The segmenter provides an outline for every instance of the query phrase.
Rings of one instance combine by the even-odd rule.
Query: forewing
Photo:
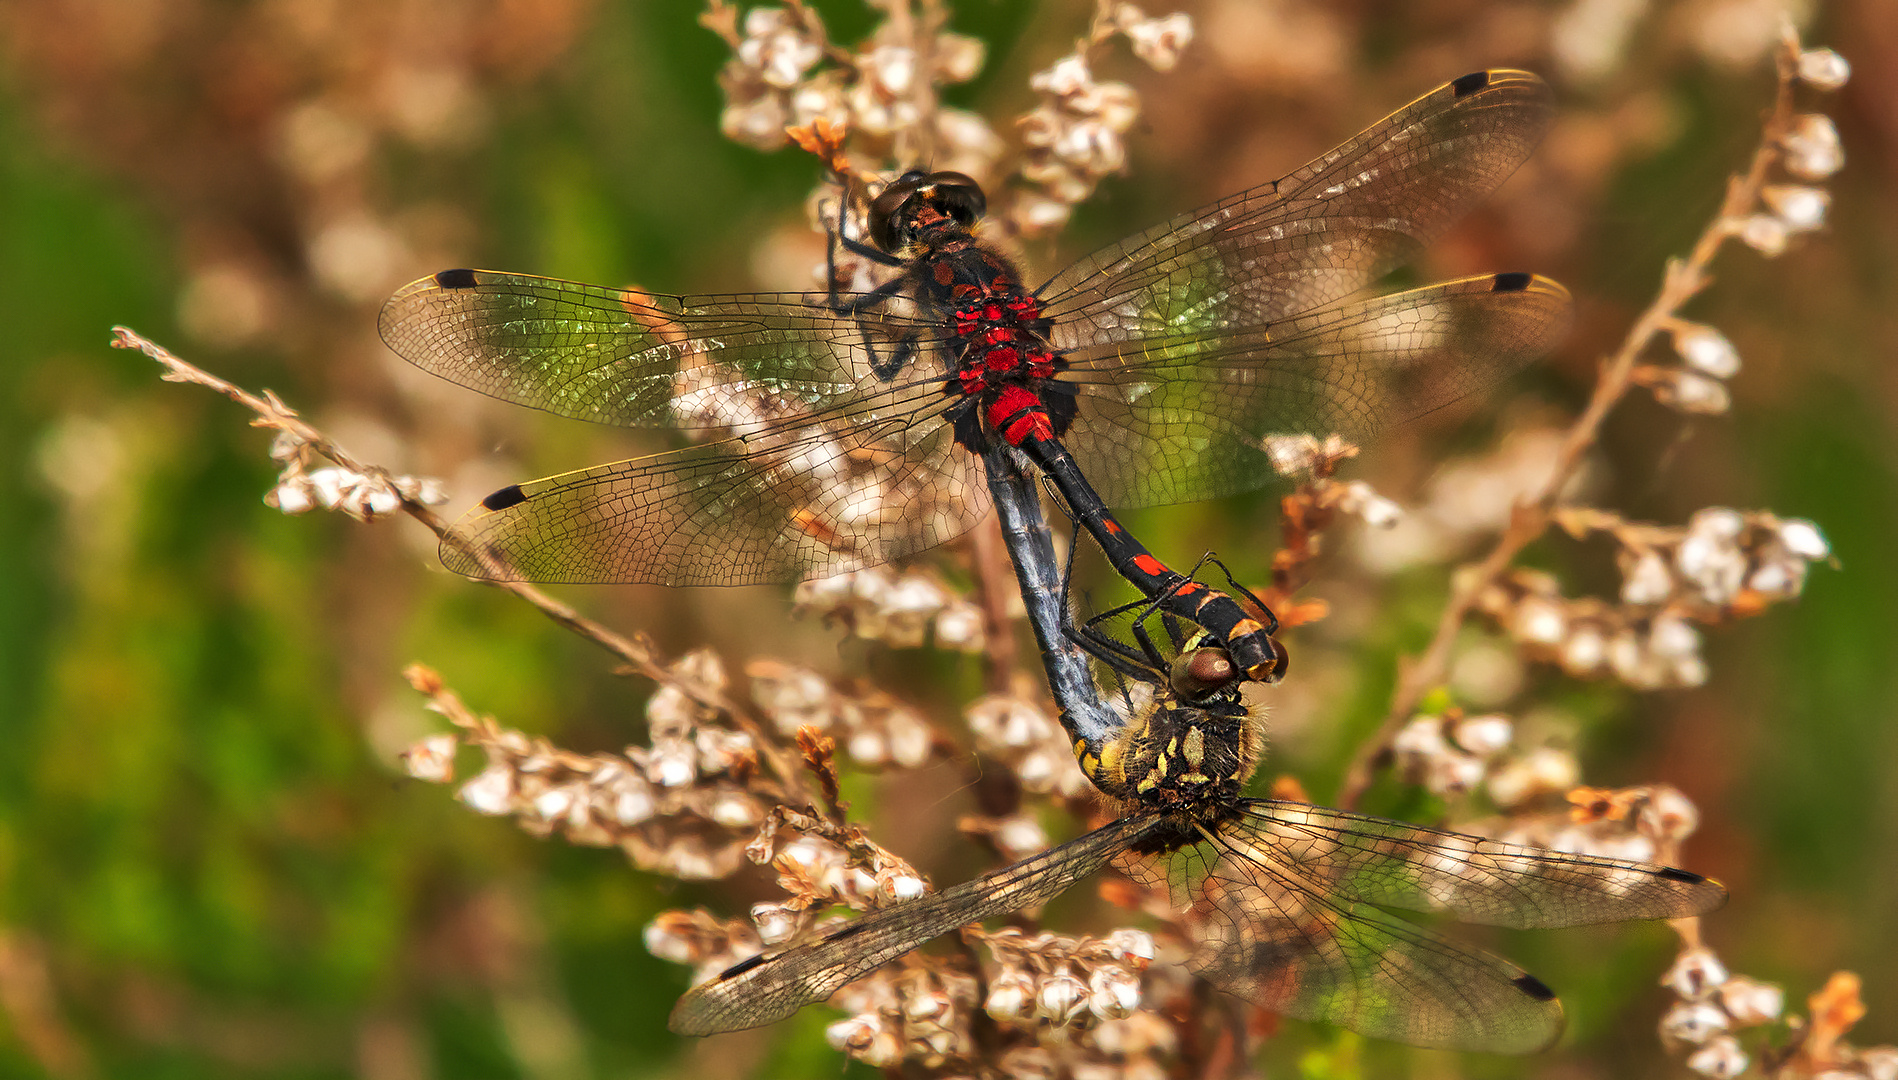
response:
[[[1411,910],[1446,912],[1465,922],[1520,928],[1550,928],[1641,919],[1677,918],[1708,913],[1724,903],[1727,893],[1718,882],[1672,867],[1533,848],[1296,802],[1250,800],[1222,828],[1230,843],[1295,868],[1293,872],[1316,888],[1350,899]]]
[[[988,499],[977,459],[956,447],[951,426],[934,417],[946,406],[940,392],[915,389],[885,392],[869,419],[776,426],[754,434],[553,476],[497,491],[459,522],[469,546],[444,542],[441,556],[450,569],[470,576],[543,582],[643,582],[675,586],[748,584],[785,581],[844,572],[922,551],[964,532],[987,514]]]
[[[668,1025],[676,1034],[699,1035],[757,1027],[786,1017],[808,1004],[824,1000],[844,985],[947,931],[1045,902],[1101,868],[1138,833],[1152,824],[1151,819],[1129,816],[1039,855],[934,894],[872,912],[817,941],[770,957],[738,964],[718,977],[689,991],[674,1008]]]
[[[740,429],[787,414],[812,414],[848,408],[860,397],[891,388],[871,373],[871,355],[887,358],[899,339],[912,338],[921,356],[940,367],[933,344],[942,331],[912,321],[885,305],[866,313],[840,313],[798,293],[674,296],[491,271],[451,270],[412,282],[387,301],[378,319],[381,335],[390,348],[421,369],[490,396],[568,417],[616,425]],[[927,378],[942,372],[905,370],[903,378]]]
[[[1215,837],[1157,862],[1128,864],[1136,878],[1156,885],[1160,875],[1170,874],[1176,902],[1184,911],[1196,944],[1191,966],[1214,984],[1269,1011],[1295,1018],[1335,1024],[1371,1037],[1421,1046],[1503,1053],[1528,1053],[1545,1048],[1558,1037],[1564,1024],[1560,1004],[1539,980],[1500,958],[1468,950],[1426,930],[1363,905],[1315,890],[1271,853],[1222,826]]]
[[[1244,191],[1096,252],[1060,273],[1038,292],[1056,323],[1052,338],[1058,348],[1071,349],[1188,330],[1268,324],[1337,301],[1405,263],[1516,170],[1541,138],[1552,112],[1551,94],[1542,80],[1527,72],[1498,70],[1468,75],[1423,96],[1279,181]]]
[[[1554,347],[1569,325],[1571,300],[1563,286],[1533,274],[1499,274],[1464,279],[1383,296],[1351,299],[1262,326],[1188,328],[1069,353],[1070,369],[1060,377],[1079,395],[1082,416],[1063,438],[1109,505],[1142,506],[1221,496],[1258,487],[1272,475],[1260,439],[1270,433],[1338,434],[1363,440],[1388,427],[1421,417],[1502,380]]]

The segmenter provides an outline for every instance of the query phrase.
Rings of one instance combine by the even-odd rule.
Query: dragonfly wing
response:
[[[871,356],[886,357],[907,337],[933,363],[943,330],[905,318],[893,303],[862,313],[833,312],[818,295],[778,294],[675,296],[483,270],[451,270],[412,282],[387,301],[378,319],[381,335],[392,350],[422,369],[483,394],[572,418],[615,425],[743,429],[791,414],[823,413],[890,387],[871,373]]]
[[[1549,351],[1567,330],[1572,302],[1563,286],[1537,275],[1504,274],[1475,277],[1367,299],[1355,298],[1257,327],[1191,325],[1119,344],[1075,350],[1060,381],[1072,385],[1085,415],[1063,438],[1109,505],[1140,506],[1216,497],[1256,488],[1271,475],[1260,439],[1271,433],[1339,434],[1360,439],[1442,408],[1502,379]]]
[[[1527,847],[1301,803],[1251,800],[1229,824],[1232,844],[1296,867],[1299,875],[1316,886],[1359,901],[1411,910],[1448,912],[1461,921],[1519,928],[1550,928],[1641,919],[1675,918],[1704,914],[1724,904],[1726,892],[1717,881],[1670,867]]]
[[[1060,273],[1039,291],[1047,315],[1055,319],[1054,343],[1065,350],[1169,332],[1184,311],[1200,323],[1256,326],[1330,304],[1403,265],[1514,172],[1538,143],[1552,115],[1551,91],[1536,75],[1518,71],[1497,70],[1472,74],[1439,87],[1279,181],[1249,189],[1098,251]]]
[[[1316,890],[1270,851],[1223,826],[1207,840],[1157,862],[1127,864],[1136,879],[1156,886],[1167,875],[1196,944],[1191,966],[1212,983],[1273,1013],[1341,1026],[1370,1037],[1429,1047],[1504,1053],[1529,1053],[1548,1047],[1564,1027],[1561,1006],[1546,985],[1507,961],[1462,947],[1424,929],[1364,905]]]
[[[950,930],[1047,901],[1104,866],[1141,831],[1152,826],[1152,818],[1126,817],[1046,852],[937,893],[869,913],[817,941],[776,955],[745,961],[689,991],[675,1007],[668,1024],[678,1034],[699,1035],[756,1027],[787,1017],[805,1005],[827,999],[842,986]]]
[[[466,547],[445,541],[441,557],[450,569],[473,577],[565,583],[636,582],[683,586],[778,582],[845,572],[922,551],[961,534],[987,514],[989,503],[979,463],[955,445],[952,426],[934,418],[945,406],[940,392],[913,389],[888,392],[869,417],[828,424],[813,421],[558,475],[501,489],[462,519],[459,531],[472,541]]]

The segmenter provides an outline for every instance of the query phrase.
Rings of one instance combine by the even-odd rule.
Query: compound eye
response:
[[[940,171],[929,175],[927,179],[933,200],[941,210],[965,227],[971,226],[986,212],[986,196],[977,181],[965,174],[953,171]]]
[[[1190,650],[1175,658],[1169,676],[1170,687],[1180,698],[1190,701],[1201,700],[1234,682],[1239,674],[1229,655],[1221,649],[1207,647]]]
[[[894,254],[900,245],[899,235],[904,229],[907,204],[927,178],[921,171],[911,170],[888,184],[871,202],[868,213],[868,226],[872,242],[882,251]]]

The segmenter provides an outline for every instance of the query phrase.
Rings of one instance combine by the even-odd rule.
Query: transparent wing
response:
[[[1259,440],[1269,433],[1337,433],[1359,440],[1449,405],[1505,378],[1551,349],[1567,330],[1572,306],[1567,289],[1548,279],[1524,273],[1469,278],[1374,298],[1348,300],[1264,325],[1183,329],[1070,352],[1071,369],[1060,376],[1079,395],[1081,415],[1063,439],[1109,505],[1142,506],[1216,497],[1258,487],[1273,476]]]
[[[824,1000],[845,984],[950,930],[1046,901],[1098,870],[1154,822],[1150,817],[1126,817],[1039,855],[926,897],[871,912],[820,940],[782,953],[738,964],[715,979],[690,990],[675,1007],[668,1024],[678,1034],[699,1035],[755,1027],[782,1019],[808,1004]]]
[[[933,330],[900,314],[900,299],[858,315],[838,313],[796,294],[679,297],[503,273],[462,270],[418,280],[396,293],[380,314],[381,333],[395,351],[425,370],[491,396],[569,417],[625,426],[668,425],[724,436],[687,449],[580,470],[502,489],[463,519],[474,549],[444,545],[444,563],[470,576],[554,582],[647,582],[674,585],[750,584],[841,572],[915,553],[959,535],[981,519],[988,506],[978,466],[954,447],[951,428],[935,418],[955,401],[942,393],[943,354]],[[911,360],[886,382],[871,367],[902,355]]]
[[[1221,827],[1234,846],[1271,853],[1276,859],[1298,866],[1306,879],[1351,899],[1410,910],[1447,912],[1464,922],[1519,928],[1552,928],[1643,919],[1676,918],[1704,914],[1724,904],[1727,892],[1717,881],[1671,867],[1533,848],[1302,803],[1247,800],[1240,814]]]
[[[461,520],[462,531],[474,540],[472,551],[444,543],[442,559],[450,569],[470,576],[544,582],[647,582],[675,586],[767,583],[840,573],[919,552],[959,535],[980,520],[990,506],[978,461],[954,445],[952,426],[933,416],[946,406],[940,392],[910,392],[907,406],[890,405],[888,418],[781,426],[749,435],[554,476],[497,491]]]
[[[1469,949],[1377,909],[1373,904],[1449,912],[1474,921],[1516,926],[1547,926],[1696,914],[1718,906],[1725,893],[1715,882],[1667,868],[1539,851],[1296,803],[1246,799],[1233,814],[1205,828],[1203,841],[1162,860],[1127,863],[1136,878],[1156,885],[1164,876],[1196,937],[1195,969],[1212,982],[1273,1012],[1347,1027],[1366,1035],[1424,1046],[1506,1053],[1529,1053],[1551,1044],[1562,1029],[1562,1009],[1547,986],[1506,960]]]
[[[1193,326],[1257,326],[1318,308],[1359,290],[1409,260],[1512,174],[1538,144],[1553,112],[1547,85],[1530,72],[1495,70],[1464,76],[1415,100],[1284,179],[1239,193],[1100,250],[1064,270],[1039,290],[1047,314],[1056,320],[1054,343],[1065,350],[1178,331],[1184,318]]]
[[[823,296],[790,293],[675,296],[491,271],[451,270],[412,282],[387,301],[378,318],[380,333],[391,349],[419,368],[489,396],[573,418],[616,425],[745,430],[813,415],[853,415],[908,381],[945,376],[937,343],[947,331],[906,317],[897,301],[863,313],[841,313],[822,305]],[[906,340],[925,363],[904,370],[903,383],[884,382],[873,375],[872,358],[885,359]]]

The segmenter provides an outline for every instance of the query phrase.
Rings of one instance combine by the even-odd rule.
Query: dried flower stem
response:
[[[1778,88],[1774,108],[1764,123],[1761,138],[1746,174],[1730,176],[1723,205],[1684,259],[1669,260],[1657,296],[1630,329],[1619,348],[1604,363],[1591,400],[1564,437],[1555,468],[1539,491],[1515,503],[1509,524],[1489,554],[1472,568],[1458,575],[1453,596],[1442,613],[1431,642],[1420,656],[1404,664],[1391,706],[1380,728],[1360,746],[1339,789],[1337,805],[1353,809],[1373,781],[1376,768],[1389,757],[1391,741],[1412,715],[1424,696],[1446,678],[1456,637],[1484,590],[1500,579],[1522,551],[1548,531],[1561,493],[1597,440],[1603,420],[1634,384],[1637,362],[1651,344],[1675,324],[1679,309],[1711,283],[1709,268],[1725,242],[1737,235],[1748,212],[1758,204],[1772,165],[1782,157],[1781,139],[1794,121],[1799,42],[1789,28],[1778,53]]]
[[[722,712],[756,741],[760,752],[785,787],[803,798],[803,773],[767,735],[757,717],[726,696],[673,675],[641,636],[627,636],[583,615],[527,582],[506,579],[506,572],[489,553],[472,545],[459,529],[425,505],[391,485],[401,499],[401,510],[435,534],[440,540],[475,556],[486,567],[499,571],[494,577],[479,579],[481,583],[503,589],[530,604],[557,623],[625,661],[633,671],[661,685],[672,687],[702,706]],[[166,368],[163,380],[206,386],[257,414],[253,426],[283,433],[348,470],[390,481],[394,476],[381,467],[360,462],[267,389],[261,397],[199,368],[127,327],[115,325],[113,347],[140,351]]]

